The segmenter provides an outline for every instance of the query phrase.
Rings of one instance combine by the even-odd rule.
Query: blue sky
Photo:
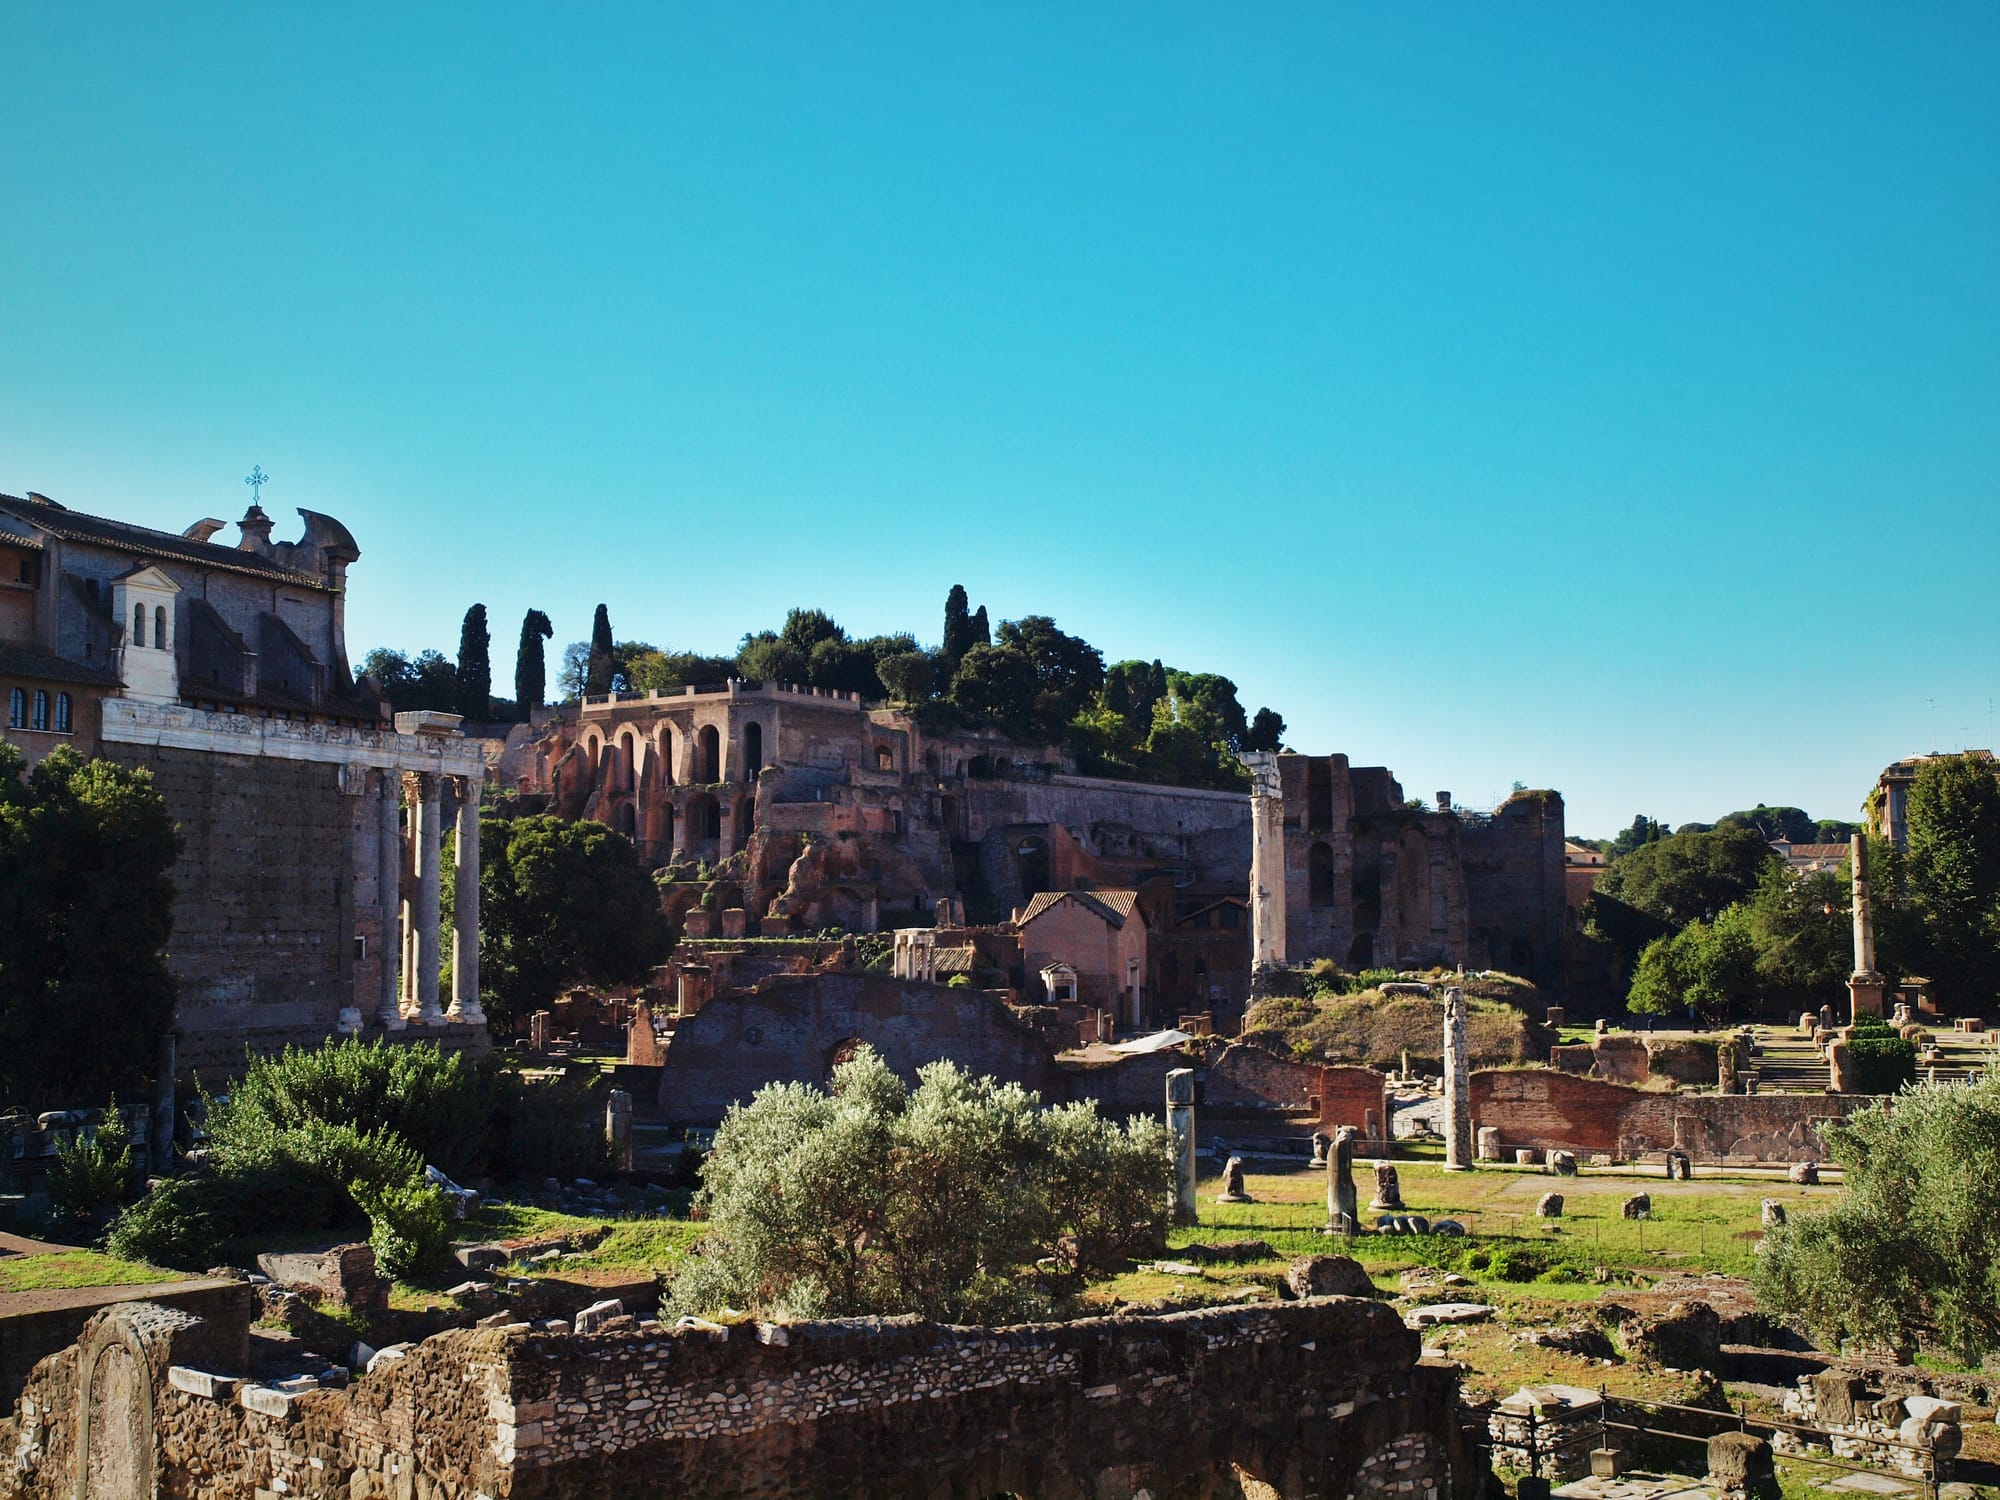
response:
[[[1296,748],[1393,766],[1410,793],[1492,802],[1515,780],[1564,790],[1574,831],[1605,835],[1641,810],[1678,823],[1767,799],[1849,817],[1881,764],[1917,749],[1991,741],[2000,527],[2000,9],[1990,5],[942,6],[12,6],[0,12],[0,487],[165,527],[241,515],[253,462],[270,472],[266,509],[322,508],[349,522],[365,553],[351,580],[350,641],[453,649],[465,605],[487,603],[503,660],[529,605],[577,640],[602,599],[620,636],[718,652],[804,602],[862,633],[909,627],[933,641],[954,581],[999,618],[1047,612],[1106,651],[1232,675],[1249,706],[1277,706]]]

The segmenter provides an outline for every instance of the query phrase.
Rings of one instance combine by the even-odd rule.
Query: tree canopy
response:
[[[632,841],[599,823],[540,815],[517,818],[487,817],[481,823],[481,974],[489,1019],[503,1032],[552,1001],[566,984],[609,984],[643,980],[651,967],[664,961],[672,942],[655,887]]]
[[[913,1089],[866,1047],[834,1069],[829,1087],[771,1084],[728,1113],[704,1167],[700,1203],[712,1228],[670,1288],[676,1310],[702,1315],[726,1306],[829,1316],[910,1312],[949,1322],[1016,1321],[1049,1312],[1060,1296],[1120,1265],[1128,1254],[1164,1232],[1172,1188],[1172,1151],[1164,1126],[1144,1117],[1122,1127],[1098,1117],[1091,1102],[1046,1108],[1027,1089],[970,1075],[946,1061],[924,1067]]]
[[[174,889],[169,875],[183,841],[149,773],[59,748],[23,779],[19,751],[0,740],[0,1103],[55,1108],[101,1102],[114,1092],[139,1093],[153,1071],[157,1036],[172,1024],[177,990],[164,954],[172,926]]]
[[[585,661],[582,691],[586,696],[602,696],[613,691],[613,679],[618,670],[617,657],[606,605],[600,602],[595,609],[591,636]]]
[[[1845,1168],[1845,1192],[1825,1211],[1796,1211],[1767,1234],[1752,1274],[1760,1302],[1780,1316],[1802,1320],[1831,1348],[1849,1337],[1877,1347],[1912,1349],[1927,1341],[1943,1347],[1973,1368],[2000,1342],[2000,1222],[2000,1078],[1988,1073],[1969,1085],[1915,1085],[1896,1096],[1893,1107],[1876,1106],[1823,1128],[1828,1155]]]
[[[1677,928],[1698,920],[1712,920],[1726,907],[1746,897],[1754,889],[1765,867],[1778,857],[1755,828],[1732,824],[1706,832],[1674,834],[1645,844],[1607,866],[1596,888]]]
[[[491,639],[484,605],[476,602],[466,612],[462,624],[456,672],[457,700],[455,711],[471,722],[485,722],[490,718],[492,681],[490,651]]]
[[[548,616],[540,609],[529,609],[524,615],[517,655],[515,674],[516,701],[521,718],[525,720],[544,703],[546,692],[546,664],[543,643],[553,635],[553,626]]]
[[[1971,754],[1936,757],[1922,764],[1907,797],[1908,846],[1902,872],[1914,919],[1913,937],[1920,950],[1912,955],[1955,1008],[1972,1011],[1990,1007],[2000,989],[2000,778],[1992,761]]]

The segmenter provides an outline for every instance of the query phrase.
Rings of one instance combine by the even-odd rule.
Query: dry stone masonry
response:
[[[94,1318],[79,1342],[38,1365],[13,1418],[0,1424],[0,1498],[169,1495],[238,1500],[273,1494],[355,1500],[618,1496],[815,1497],[903,1494],[979,1497],[1005,1491],[1058,1500],[1193,1497],[1217,1492],[1387,1500],[1471,1500],[1481,1469],[1458,1433],[1456,1367],[1419,1360],[1418,1340],[1385,1305],[1357,1298],[1320,1297],[1274,1305],[996,1329],[946,1328],[913,1319],[665,1327],[608,1314],[590,1334],[519,1324],[448,1332],[409,1348],[346,1389],[248,1384],[234,1377],[229,1331],[154,1304],[123,1304]]]

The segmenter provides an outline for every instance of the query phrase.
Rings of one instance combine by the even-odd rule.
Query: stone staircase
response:
[[[1828,1066],[1809,1038],[1796,1035],[1775,1034],[1767,1029],[1759,1040],[1758,1052],[1752,1063],[1759,1092],[1824,1092],[1829,1082]]]

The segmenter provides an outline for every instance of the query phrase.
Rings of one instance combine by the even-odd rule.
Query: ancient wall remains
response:
[[[178,1019],[184,1067],[240,1066],[245,1043],[262,1052],[290,1043],[312,1044],[334,1033],[340,1009],[353,1003],[352,892],[341,889],[354,867],[350,799],[341,796],[338,765],[204,752],[168,746],[108,743],[102,753],[124,765],[149,770],[181,831],[185,846],[171,876],[179,894],[168,955],[180,988]]]
[[[897,1073],[910,1080],[925,1063],[948,1058],[972,1073],[1020,1083],[1054,1100],[1067,1095],[1047,1039],[983,992],[858,973],[779,976],[746,991],[717,996],[678,1025],[661,1077],[658,1106],[669,1119],[690,1123],[718,1123],[732,1103],[747,1102],[765,1083],[803,1082],[823,1087],[834,1064],[863,1043],[874,1047]]]
[[[1609,1153],[1628,1159],[1679,1147],[1697,1160],[1786,1162],[1824,1159],[1817,1132],[1821,1124],[1878,1102],[1874,1097],[1762,1093],[1753,1095],[1649,1091],[1550,1070],[1482,1070],[1471,1075],[1474,1126],[1499,1129],[1504,1150],[1523,1145]]]
[[[261,1493],[363,1500],[415,1494],[450,1500],[473,1497],[837,1497],[898,1494],[981,1497],[1009,1491],[1050,1500],[1174,1499],[1222,1493],[1371,1500],[1471,1500],[1483,1475],[1457,1430],[1455,1366],[1419,1361],[1418,1340],[1387,1306],[1362,1299],[1323,1298],[1296,1303],[998,1329],[946,1328],[911,1319],[667,1328],[629,1321],[587,1335],[513,1327],[454,1331],[430,1339],[346,1390],[252,1387],[217,1369],[200,1321],[144,1303],[100,1317],[76,1345],[40,1365],[2,1439],[10,1461],[0,1472],[0,1497],[41,1500],[78,1493],[78,1468],[89,1469],[91,1495],[202,1494],[213,1500],[249,1500]]]

